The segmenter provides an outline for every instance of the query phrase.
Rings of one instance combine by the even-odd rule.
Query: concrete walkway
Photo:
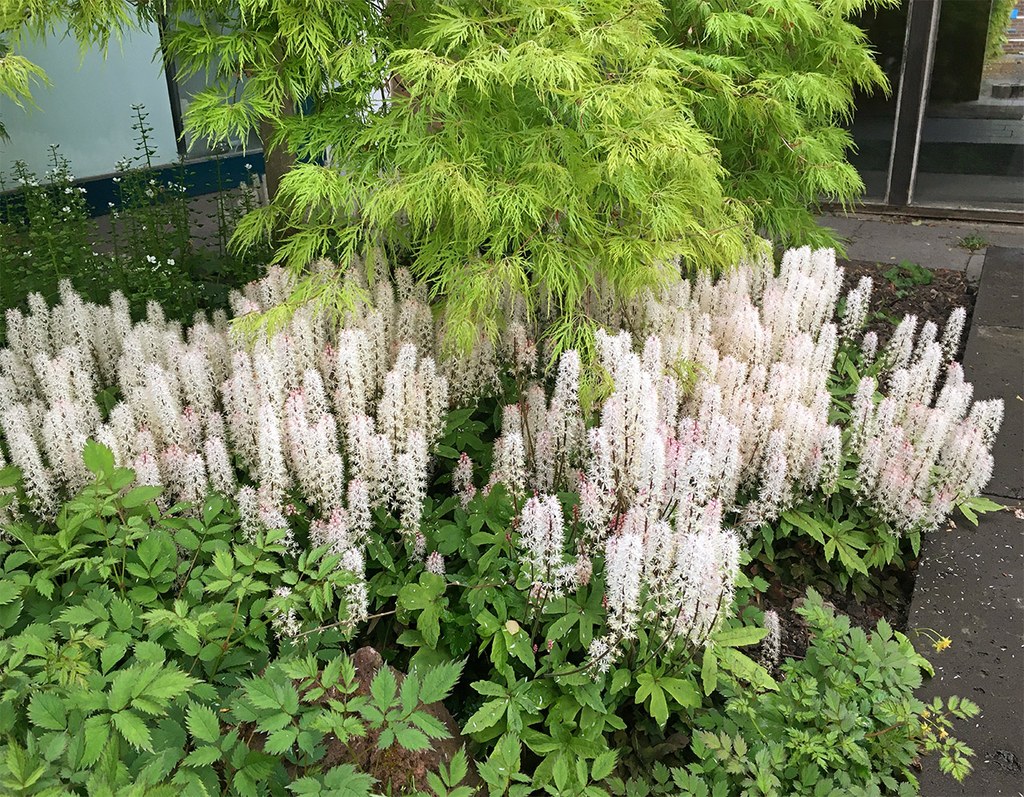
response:
[[[988,246],[1024,248],[1024,227],[1018,225],[941,221],[923,219],[910,221],[897,217],[863,214],[831,214],[818,217],[819,223],[836,231],[846,243],[847,256],[851,260],[894,264],[906,260],[928,268],[945,268],[967,272],[968,279],[977,284]],[[962,240],[974,236],[985,245],[973,252],[960,244]]]
[[[925,636],[914,641],[935,666],[936,674],[919,692],[920,698],[957,695],[971,699],[981,707],[981,715],[970,723],[958,723],[955,735],[975,750],[974,772],[962,785],[939,773],[935,760],[928,760],[921,778],[922,797],[1024,795],[1024,512],[1020,501],[1024,494],[1024,249],[988,248],[964,362],[966,377],[974,383],[976,398],[1003,397],[1007,413],[995,449],[995,471],[986,493],[1007,509],[984,517],[977,529],[962,520],[953,528],[939,530],[925,538],[910,611],[909,628],[930,628],[953,639],[952,647],[940,654],[931,649]],[[933,243],[939,245],[945,238],[937,234]]]

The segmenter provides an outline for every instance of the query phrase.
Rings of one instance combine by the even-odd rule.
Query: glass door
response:
[[[974,0],[942,0],[917,161],[916,177],[911,202],[916,205],[1002,209],[1024,208],[1024,28],[1020,0],[995,0],[991,4]]]

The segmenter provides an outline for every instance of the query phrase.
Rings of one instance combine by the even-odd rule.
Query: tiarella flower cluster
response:
[[[504,433],[496,446],[496,478],[512,472],[520,485],[528,481],[540,492],[522,505],[518,528],[523,570],[530,575],[535,599],[558,595],[590,579],[594,559],[603,562],[608,633],[595,641],[589,662],[598,672],[612,665],[623,641],[635,638],[641,625],[654,633],[658,642],[703,644],[729,609],[739,564],[740,541],[735,531],[723,527],[721,492],[734,493],[738,468],[737,433],[715,412],[701,419],[680,417],[676,378],[665,374],[658,338],[649,338],[641,355],[633,352],[632,339],[625,331],[614,336],[599,331],[597,340],[601,367],[611,377],[612,391],[600,408],[600,423],[584,435],[578,399],[569,400],[569,392],[578,393],[578,361],[563,357],[550,402],[538,386],[528,390],[523,410],[517,404],[506,408]],[[546,491],[565,487],[579,491],[580,506],[569,535],[558,498]],[[514,467],[504,452],[518,451]],[[523,438],[550,443],[522,445]],[[558,453],[552,460],[548,444]]]
[[[200,506],[210,489],[236,497],[247,534],[270,528],[287,528],[297,500],[312,512],[311,540],[331,547],[357,576],[363,572],[363,547],[373,506],[388,506],[400,518],[403,530],[416,537],[429,475],[429,450],[440,431],[448,403],[447,379],[417,346],[425,340],[432,348],[433,322],[411,290],[405,300],[396,299],[394,286],[383,280],[376,289],[377,304],[356,307],[343,331],[332,330],[326,320],[302,309],[273,336],[260,336],[251,347],[228,331],[227,315],[198,316],[189,328],[166,320],[159,306],[151,303],[144,321],[132,322],[125,299],[116,293],[107,307],[86,303],[64,283],[59,304],[50,309],[39,296],[30,297],[28,313],[7,312],[9,346],[0,353],[0,428],[12,462],[20,468],[34,511],[52,516],[62,498],[90,481],[80,453],[90,436],[110,448],[118,465],[134,468],[139,483],[164,486],[164,499]],[[231,299],[236,313],[264,310],[285,299],[292,287],[284,271],[275,270]],[[104,415],[96,398],[101,391],[121,399]],[[354,616],[365,614],[365,596],[353,588]]]
[[[832,252],[803,249],[786,252],[778,272],[768,259],[742,265],[720,278],[682,281],[625,308],[594,304],[609,329],[595,339],[605,398],[595,406],[590,429],[580,402],[581,362],[576,351],[562,353],[550,388],[538,379],[537,333],[511,299],[508,327],[497,342],[482,341],[469,355],[445,356],[445,318],[434,319],[423,288],[402,270],[370,287],[349,276],[352,302],[341,327],[303,307],[273,333],[248,341],[230,334],[227,315],[199,316],[187,327],[166,320],[156,304],[136,323],[119,293],[105,306],[86,303],[65,284],[55,308],[33,294],[27,312],[7,312],[8,348],[0,350],[0,457],[19,466],[32,510],[46,517],[90,479],[80,451],[90,436],[112,449],[117,463],[134,469],[139,483],[164,486],[164,499],[200,505],[209,489],[236,497],[244,534],[289,527],[293,513],[308,514],[310,541],[330,548],[355,577],[349,595],[353,619],[366,615],[365,547],[374,508],[391,510],[410,549],[435,574],[446,569],[419,527],[431,477],[431,456],[449,406],[503,383],[524,386],[505,408],[490,471],[477,474],[468,455],[458,459],[451,484],[463,507],[501,482],[519,511],[514,536],[535,602],[566,594],[598,577],[604,583],[608,628],[595,640],[590,661],[596,670],[610,667],[623,643],[644,631],[668,645],[699,645],[711,635],[732,601],[742,536],[815,491],[835,490],[843,463],[856,460],[862,498],[900,530],[934,527],[961,500],[980,491],[991,472],[991,447],[1003,412],[1000,402],[971,403],[971,388],[950,358],[957,351],[966,316],[957,310],[943,331],[908,316],[881,351],[872,332],[860,344],[865,359],[878,359],[885,396],[874,377],[861,381],[847,431],[831,422],[829,380],[840,346],[851,352],[865,322],[871,287],[865,279],[848,295],[837,326],[842,273]],[[295,286],[286,272],[275,269],[230,298],[235,316],[270,310],[286,300]],[[568,514],[556,495],[576,491],[580,503]],[[99,394],[118,398],[110,410],[100,409]]]
[[[948,362],[948,352],[958,350],[964,319],[961,313],[952,314],[940,344],[935,326],[926,323],[915,343],[913,316],[904,322],[900,340],[890,344],[890,357],[901,366],[888,375],[887,395],[876,401],[878,383],[873,377],[862,378],[854,399],[850,440],[853,451],[859,458],[858,479],[860,496],[899,530],[928,530],[937,527],[958,503],[978,494],[991,477],[993,465],[991,449],[1003,417],[1002,400],[990,400],[971,403],[973,390],[958,362]]]
[[[769,260],[742,266],[713,284],[708,279],[679,283],[660,297],[651,297],[643,308],[650,330],[662,329],[660,350],[667,370],[694,375],[680,392],[680,414],[692,421],[691,433],[716,441],[710,448],[718,462],[715,486],[727,512],[737,510],[748,527],[772,520],[786,507],[813,489],[831,490],[838,479],[841,456],[841,430],[829,422],[828,378],[837,352],[840,332],[832,321],[842,284],[842,272],[830,250],[788,250],[776,275]],[[862,324],[870,291],[870,281],[862,281],[847,304],[843,330],[854,335]]]

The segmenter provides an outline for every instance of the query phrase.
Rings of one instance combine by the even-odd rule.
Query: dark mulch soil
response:
[[[963,305],[967,310],[963,347],[970,324],[976,293],[975,289],[968,283],[964,272],[945,269],[931,269],[931,283],[920,285],[896,285],[884,276],[894,265],[860,261],[839,261],[845,270],[844,292],[854,287],[864,275],[873,279],[872,301],[867,329],[877,332],[880,346],[884,346],[896,325],[907,313],[918,316],[918,329],[927,321],[933,321],[941,331],[952,309]]]
[[[838,613],[847,615],[852,625],[870,632],[874,630],[879,620],[884,617],[894,629],[906,633],[910,602],[918,560],[913,560],[906,571],[884,570],[879,577],[888,587],[878,596],[857,596],[822,582],[812,585]],[[808,625],[797,611],[806,595],[806,585],[784,584],[777,580],[770,584],[762,609],[772,609],[778,614],[780,622],[780,663],[787,658],[803,658],[810,642]]]
[[[868,325],[878,335],[880,347],[884,346],[896,324],[908,313],[918,316],[918,328],[929,319],[942,329],[950,312],[959,305],[967,308],[967,319],[960,354],[961,359],[974,306],[976,290],[967,282],[964,272],[942,269],[932,270],[930,284],[897,285],[884,276],[894,265],[855,261],[840,261],[845,270],[844,292],[856,286],[862,276],[872,277],[874,283]],[[897,630],[906,632],[909,608],[918,562],[913,559],[903,571],[888,569],[879,574],[878,579],[886,587],[876,596],[856,596],[822,583],[813,585],[836,610],[849,616],[852,624],[869,631],[874,629],[879,619],[883,617]],[[805,597],[806,584],[782,584],[778,579],[770,579],[771,583],[762,608],[775,610],[779,614],[781,630],[781,658],[803,658],[809,643],[809,631],[803,619],[795,610]]]

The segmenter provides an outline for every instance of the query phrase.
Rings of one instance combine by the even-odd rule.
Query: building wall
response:
[[[44,68],[52,85],[38,88],[33,92],[37,107],[22,111],[5,98],[0,100],[0,109],[11,140],[0,144],[0,170],[7,178],[16,160],[24,160],[40,177],[48,167],[48,144],[58,143],[62,154],[69,159],[76,179],[112,173],[119,158],[134,155],[132,104],[140,103],[146,106],[153,144],[157,150],[156,163],[172,163],[177,157],[166,79],[159,63],[152,59],[160,41],[154,29],[152,33],[135,32],[120,43],[112,42],[106,58],[96,51],[87,52],[83,58],[74,40],[51,40],[44,44],[28,44],[20,53]]]

